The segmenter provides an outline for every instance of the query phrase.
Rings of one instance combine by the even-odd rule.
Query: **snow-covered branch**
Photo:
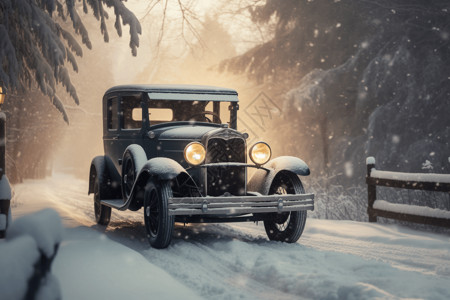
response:
[[[61,83],[77,105],[79,101],[75,88],[71,82],[70,77],[65,65],[68,61],[74,71],[78,72],[78,65],[74,56],[82,56],[83,52],[81,47],[72,34],[63,28],[62,24],[69,21],[72,25],[73,32],[81,37],[81,41],[89,49],[93,48],[88,32],[78,12],[74,0],[47,0],[43,1],[33,0],[5,0],[0,3],[0,51],[3,61],[0,65],[0,80],[12,91],[24,90],[37,85],[42,93],[50,98],[50,102],[63,114],[64,119],[68,121],[63,104],[55,94],[57,84]],[[140,23],[133,13],[119,0],[82,0],[84,13],[88,12],[88,6],[92,9],[92,13],[100,23],[100,30],[106,43],[110,40],[106,23],[108,14],[104,7],[112,7],[116,16],[115,27],[120,37],[122,31],[119,20],[122,19],[122,24],[130,26],[130,45],[133,55],[137,55],[137,51],[141,29]]]

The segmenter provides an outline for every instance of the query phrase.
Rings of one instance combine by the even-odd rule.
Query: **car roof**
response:
[[[150,99],[161,100],[173,100],[196,101],[223,101],[238,102],[238,94],[236,90],[220,87],[196,85],[178,85],[166,84],[162,85],[156,84],[150,84],[146,85],[121,85],[112,87],[106,91],[105,95],[116,92],[147,92],[150,98]]]

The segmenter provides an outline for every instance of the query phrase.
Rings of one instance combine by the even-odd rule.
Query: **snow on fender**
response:
[[[269,161],[266,165],[267,168],[274,169],[275,171],[286,170],[290,171],[298,175],[306,176],[310,174],[310,170],[308,166],[304,161],[299,158],[291,156],[281,156],[276,158]]]
[[[174,160],[169,158],[163,157],[159,157],[148,160],[142,168],[139,176],[145,172],[152,176],[156,176],[163,180],[170,180],[174,178],[180,174],[186,172],[184,168],[178,163]]]
[[[134,161],[136,165],[136,170],[137,168],[138,172],[140,171],[147,161],[147,157],[145,152],[141,145],[134,144],[130,144],[126,149],[124,153],[128,151],[132,154]]]
[[[249,181],[248,186],[248,190],[258,192],[266,196],[269,192],[270,186],[273,180],[277,174],[281,171],[289,171],[295,174],[303,176],[307,176],[310,174],[310,170],[307,164],[302,160],[296,157],[288,156],[281,156],[270,160],[266,165],[262,166],[267,170],[261,169],[257,170]]]

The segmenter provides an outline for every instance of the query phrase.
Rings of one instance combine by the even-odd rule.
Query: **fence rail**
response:
[[[380,186],[397,188],[421,190],[450,193],[450,174],[422,174],[412,173],[392,172],[376,170],[375,165],[375,160],[372,156],[366,159],[367,171],[366,182],[368,186],[368,210],[369,222],[376,222],[378,217],[390,218],[404,221],[446,227],[450,228],[450,211],[434,209],[428,207],[399,204],[392,204],[383,200],[377,200],[376,186]]]

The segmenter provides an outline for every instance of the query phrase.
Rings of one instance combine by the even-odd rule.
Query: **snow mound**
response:
[[[5,214],[0,214],[0,230],[5,230],[6,228],[7,222],[7,218]]]
[[[45,254],[47,258],[51,258],[54,254],[55,250],[55,246],[61,242],[63,237],[63,227],[58,213],[52,209],[45,209],[30,215],[24,216],[12,223],[7,232],[7,239],[10,240],[23,235],[28,235],[35,239],[38,248]]]
[[[28,286],[28,280],[34,272],[34,263],[38,260],[40,255],[36,243],[32,237],[28,236],[20,236],[9,242],[3,241],[0,242],[0,299],[23,299]]]
[[[154,265],[137,252],[125,246],[111,240],[104,234],[99,233],[91,228],[81,226],[74,228],[67,229],[67,235],[58,252],[53,264],[53,274],[58,277],[61,287],[63,299],[166,299],[201,299],[200,296],[169,275],[165,270]],[[151,248],[149,251],[158,251]]]

